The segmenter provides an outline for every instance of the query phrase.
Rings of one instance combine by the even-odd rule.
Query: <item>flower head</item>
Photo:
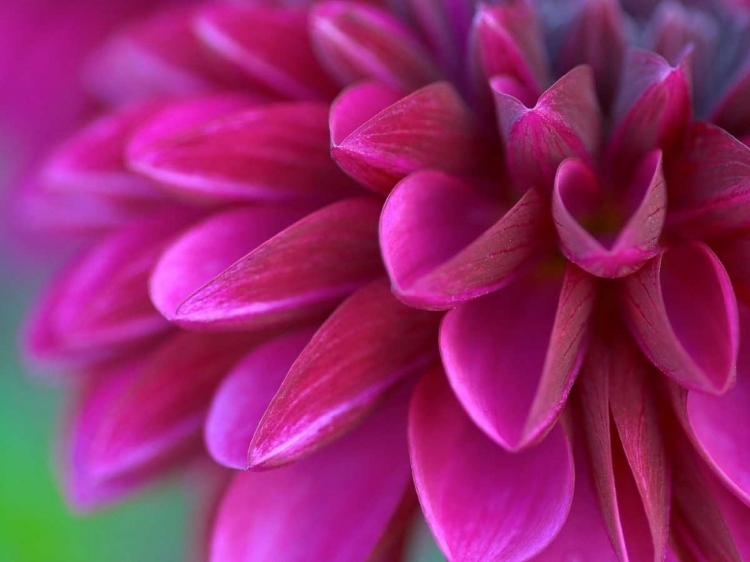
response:
[[[725,2],[511,1],[355,2],[333,1],[204,6],[167,11],[123,29],[89,61],[88,84],[109,108],[51,155],[24,203],[31,223],[84,238],[86,246],[47,293],[30,323],[25,340],[33,358],[81,373],[84,392],[68,428],[65,487],[73,504],[86,509],[114,499],[206,450],[217,463],[236,470],[212,525],[211,560],[351,561],[396,555],[418,504],[445,556],[454,561],[589,560],[740,560],[750,556],[743,530],[750,522],[744,409],[750,399],[744,302],[748,300],[750,125],[746,104],[750,80],[744,47],[750,39],[745,8]]]

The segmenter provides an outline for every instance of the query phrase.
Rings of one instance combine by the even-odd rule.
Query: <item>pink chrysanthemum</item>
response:
[[[750,560],[750,433],[750,352],[744,303],[750,305],[750,58],[750,14],[741,2],[558,1],[386,0],[193,5],[139,21],[113,37],[90,59],[86,83],[107,109],[51,155],[18,206],[32,225],[71,235],[85,247],[42,300],[25,334],[31,358],[78,375],[83,392],[67,428],[63,460],[66,490],[72,504],[85,510],[113,500],[208,450],[215,462],[235,470],[213,517],[210,556],[213,561],[339,562],[402,559],[401,547],[418,504],[442,550],[451,561]]]

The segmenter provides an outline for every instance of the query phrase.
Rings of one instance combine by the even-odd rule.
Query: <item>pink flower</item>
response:
[[[208,450],[215,462],[235,470],[212,523],[210,560],[356,561],[398,559],[418,504],[442,550],[451,561],[743,560],[749,557],[750,491],[746,405],[750,404],[750,341],[739,332],[749,321],[750,147],[750,67],[745,59],[748,15],[738,3],[609,1],[409,2],[255,2],[168,11],[125,28],[102,47],[88,63],[88,85],[109,109],[50,155],[25,201],[28,221],[85,246],[44,297],[26,331],[27,348],[40,366],[59,366],[84,389],[68,427],[63,465],[68,498],[84,510],[116,499]]]

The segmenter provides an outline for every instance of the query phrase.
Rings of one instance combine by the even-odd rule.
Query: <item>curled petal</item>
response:
[[[579,160],[569,159],[562,163],[557,173],[553,195],[552,210],[563,253],[581,268],[593,275],[612,278],[630,275],[658,253],[659,241],[667,210],[667,193],[662,168],[660,152],[645,160],[632,188],[640,197],[634,198],[635,207],[631,215],[616,236],[611,246],[599,240],[583,226],[576,216],[575,208],[596,194],[597,189],[595,175]]]
[[[739,341],[738,310],[730,279],[718,259],[709,248],[699,242],[670,249],[649,262],[640,270],[624,280],[624,313],[633,334],[644,352],[659,369],[685,387],[717,395],[724,394],[733,386],[736,375],[736,363]]]
[[[290,462],[308,454],[336,438],[359,422],[379,404],[384,394],[400,380],[424,368],[439,356],[436,345],[440,315],[409,308],[394,298],[385,279],[380,279],[358,290],[337,309],[321,327],[296,361],[264,416],[253,439],[249,456],[250,467],[269,467]]]
[[[333,96],[337,89],[319,63],[312,48],[309,31],[309,18],[307,10],[270,6],[256,5],[252,6],[223,6],[206,11],[197,18],[195,28],[198,35],[208,47],[238,66],[261,87],[281,96],[292,99],[323,100]]]
[[[670,205],[666,228],[675,236],[686,238],[705,238],[726,236],[750,226],[750,148],[720,128],[706,123],[698,122],[690,129],[685,147],[679,154],[675,162],[666,170]]]
[[[315,317],[328,312],[343,298],[382,273],[377,238],[377,223],[382,203],[375,198],[353,198],[336,203],[307,216],[253,250],[194,293],[179,306],[173,318],[177,324],[188,327],[216,329],[257,327],[297,319]]]
[[[440,73],[431,58],[430,54],[408,27],[388,12],[359,2],[331,0],[316,4],[311,16],[311,33],[314,46],[324,66],[343,86],[362,80],[376,80],[391,87],[406,92],[419,88],[440,78]]]
[[[290,207],[255,206],[239,208],[215,214],[185,232],[162,253],[150,276],[150,293],[153,304],[161,314],[171,321],[176,320],[178,307],[196,291],[238,260],[298,220],[305,216],[304,210]]]
[[[534,107],[529,108],[516,98],[506,93],[503,88],[504,81],[496,79],[491,82],[494,91],[500,131],[505,144],[508,169],[518,188],[524,191],[533,185],[551,191],[557,166],[565,159],[572,156],[580,158],[589,163],[597,152],[600,140],[601,116],[593,84],[593,75],[590,68],[583,66],[574,69],[561,78],[543,93]]]
[[[613,109],[614,129],[608,149],[614,166],[625,169],[629,164],[655,149],[671,147],[685,132],[692,118],[692,100],[690,66],[691,56],[685,55],[676,66],[672,66],[660,56],[652,52],[633,48],[627,55],[621,83]]]
[[[246,470],[248,453],[251,441],[260,421],[294,361],[310,339],[312,331],[308,329],[290,333],[259,346],[238,363],[221,383],[213,398],[204,429],[205,443],[212,457],[221,464],[230,468]]]
[[[458,562],[481,560],[485,562],[519,562],[533,557],[548,545],[563,526],[572,501],[574,472],[571,450],[561,429],[556,427],[539,446],[513,454],[504,451],[479,431],[456,400],[438,368],[422,379],[413,397],[409,421],[409,443],[416,487],[425,516],[441,548],[449,559]]]
[[[425,168],[433,168],[454,173],[470,173],[477,170],[483,159],[482,144],[478,138],[472,114],[453,87],[444,81],[429,85],[394,103],[355,127],[352,119],[350,96],[364,97],[358,86],[343,92],[331,108],[332,154],[334,159],[344,171],[361,183],[382,194],[388,194],[395,184],[409,173]]]
[[[497,292],[461,305],[447,314],[441,328],[440,349],[448,378],[458,398],[475,423],[494,440],[508,450],[514,451],[538,442],[547,434],[559,416],[582,362],[588,332],[587,325],[594,301],[597,281],[573,265],[569,265],[561,282],[530,275]]]
[[[399,507],[411,478],[405,438],[406,422],[405,403],[410,394],[400,391],[359,427],[324,450],[294,464],[271,471],[242,473],[235,477],[222,502],[214,528],[210,559],[214,562],[267,562],[269,558],[291,562],[345,562],[368,559],[388,527],[392,517]]]
[[[536,190],[529,190],[514,207],[498,219],[499,211],[497,203],[465,182],[437,171],[416,172],[400,182],[387,201],[381,217],[380,238],[384,261],[398,297],[413,306],[430,309],[445,309],[500,288],[542,254],[550,242],[549,207],[544,197]]]
[[[218,201],[243,199],[284,200],[297,198],[329,201],[351,192],[351,181],[336,168],[329,155],[328,109],[326,105],[309,102],[266,104],[243,112],[229,114],[185,129],[175,113],[169,114],[164,123],[157,117],[132,143],[128,151],[128,164],[139,173],[169,186],[180,194]]]

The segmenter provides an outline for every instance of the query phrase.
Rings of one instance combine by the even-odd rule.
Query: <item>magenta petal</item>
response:
[[[391,518],[398,508],[410,481],[410,472],[405,435],[406,426],[405,403],[408,393],[401,391],[359,427],[324,450],[295,464],[270,471],[238,474],[225,495],[214,528],[210,558],[212,562],[267,562],[272,559],[287,562],[349,562],[353,560],[367,560],[388,528]]]
[[[124,165],[123,156],[126,144],[134,131],[162,108],[164,104],[150,103],[132,107],[102,118],[89,125],[55,151],[53,155],[43,168],[41,181],[48,190],[74,194],[93,194],[115,198],[142,198],[149,199],[161,197],[161,192],[149,181],[129,172]]]
[[[621,83],[613,109],[614,129],[608,149],[615,166],[626,167],[635,160],[656,149],[667,147],[679,139],[688,126],[692,118],[692,101],[690,67],[691,56],[687,55],[675,66],[671,66],[665,59],[653,52],[633,48],[627,55]]]
[[[710,396],[699,392],[689,392],[687,399],[687,418],[697,446],[712,468],[728,487],[750,507],[750,435],[747,430],[748,414],[747,404],[750,399],[750,337],[744,330],[738,363],[737,384],[732,391],[721,397]],[[743,317],[742,329],[747,329],[750,325],[746,313]]]
[[[746,135],[750,130],[750,109],[747,104],[747,100],[750,93],[750,65],[746,65],[737,76],[715,108],[710,121],[736,135]]]
[[[470,173],[476,171],[483,158],[482,144],[477,136],[473,116],[453,87],[444,81],[429,85],[394,103],[354,129],[352,121],[351,104],[346,100],[347,96],[363,97],[360,89],[345,91],[333,105],[331,115],[331,128],[334,133],[332,153],[334,159],[344,171],[361,183],[382,194],[388,194],[395,184],[409,173],[425,168],[431,168],[454,173]],[[340,119],[348,120],[342,129],[352,131],[346,136],[337,131]],[[346,109],[344,116],[340,116],[342,108]]]
[[[436,171],[416,172],[400,182],[386,202],[380,224],[380,238],[384,261],[398,297],[413,306],[430,309],[445,309],[500,288],[543,253],[550,241],[549,204],[537,190],[529,190],[514,207],[498,220],[499,204],[461,180]]]
[[[265,104],[243,112],[231,114],[181,131],[174,131],[179,122],[174,115],[164,126],[158,120],[151,123],[147,139],[136,137],[128,152],[129,164],[139,173],[170,186],[182,193],[218,200],[253,199],[282,199],[299,198],[330,201],[351,191],[351,182],[334,164],[329,155],[328,105],[309,102]],[[162,134],[152,134],[155,129]]]
[[[667,169],[667,181],[670,205],[666,226],[677,236],[688,238],[720,237],[750,227],[750,148],[723,130],[713,125],[698,122],[694,124],[689,132],[686,145],[673,165]]]
[[[304,216],[306,212],[297,208],[263,206],[243,207],[216,214],[182,234],[160,257],[150,277],[150,295],[155,307],[169,320],[175,320],[177,310],[184,300],[238,260]]]
[[[535,186],[551,191],[557,166],[565,159],[574,156],[590,163],[599,146],[601,126],[601,116],[593,84],[593,75],[590,68],[582,66],[574,69],[561,78],[543,93],[533,108],[527,108],[521,101],[503,91],[504,80],[494,79],[491,84],[495,92],[495,100],[500,130],[505,144],[508,169],[518,188],[522,191]]]
[[[408,27],[387,11],[358,2],[336,0],[317,3],[311,15],[311,33],[314,46],[321,61],[328,71],[344,86],[362,80],[375,80],[394,88],[408,92],[440,79],[440,72],[434,64],[430,54]]]
[[[518,453],[508,453],[487,438],[464,413],[440,371],[436,369],[421,380],[413,398],[409,422],[409,439],[414,478],[423,511],[439,545],[448,558],[455,562],[511,562],[527,560],[544,549],[562,528],[572,501],[574,473],[572,454],[561,429],[556,427],[540,445]]]
[[[632,188],[641,195],[635,202],[635,210],[618,234],[613,244],[609,248],[588,231],[579,221],[572,210],[597,189],[594,173],[579,160],[569,159],[562,163],[557,173],[553,195],[552,210],[563,253],[581,268],[593,275],[610,278],[623,277],[634,272],[659,252],[659,241],[667,210],[667,191],[662,170],[661,153],[655,153],[644,161],[641,172]]]
[[[246,469],[248,452],[252,438],[260,421],[294,361],[310,339],[312,331],[308,329],[298,332],[292,332],[258,347],[233,368],[220,385],[213,398],[204,430],[206,446],[213,459],[225,466],[237,469]]]
[[[594,301],[597,281],[573,265],[569,265],[562,281],[545,279],[531,275],[487,296],[463,304],[447,314],[441,327],[440,344],[441,353],[449,381],[468,414],[481,429],[495,441],[510,451],[521,449],[541,440],[554,424],[560,414],[582,362],[588,332],[587,325]]]
[[[263,418],[253,439],[249,455],[250,467],[268,467],[287,463],[309,454],[347,431],[371,412],[390,388],[398,381],[424,368],[438,357],[437,338],[441,315],[411,309],[394,298],[384,278],[357,291],[334,312],[318,331],[292,367]]]
[[[743,304],[750,307],[750,262],[747,258],[750,254],[750,232],[742,232],[711,244],[711,246],[726,269],[733,286],[736,297]]]
[[[650,261],[640,270],[624,280],[623,311],[633,334],[644,352],[659,369],[685,387],[717,395],[726,393],[735,382],[739,333],[737,304],[730,281],[722,265],[710,249],[701,243],[693,243],[671,249]]]
[[[209,10],[198,17],[195,25],[198,35],[207,46],[238,66],[261,86],[286,98],[315,100],[331,98],[337,89],[320,65],[312,48],[310,35],[308,31],[309,19],[307,10],[269,6],[224,6]]]
[[[343,298],[382,273],[377,237],[377,225],[382,202],[374,198],[355,198],[338,202],[309,215],[278,234],[242,258],[189,297],[177,309],[174,320],[179,325],[214,329],[257,327],[296,319],[314,317],[329,311]]]

